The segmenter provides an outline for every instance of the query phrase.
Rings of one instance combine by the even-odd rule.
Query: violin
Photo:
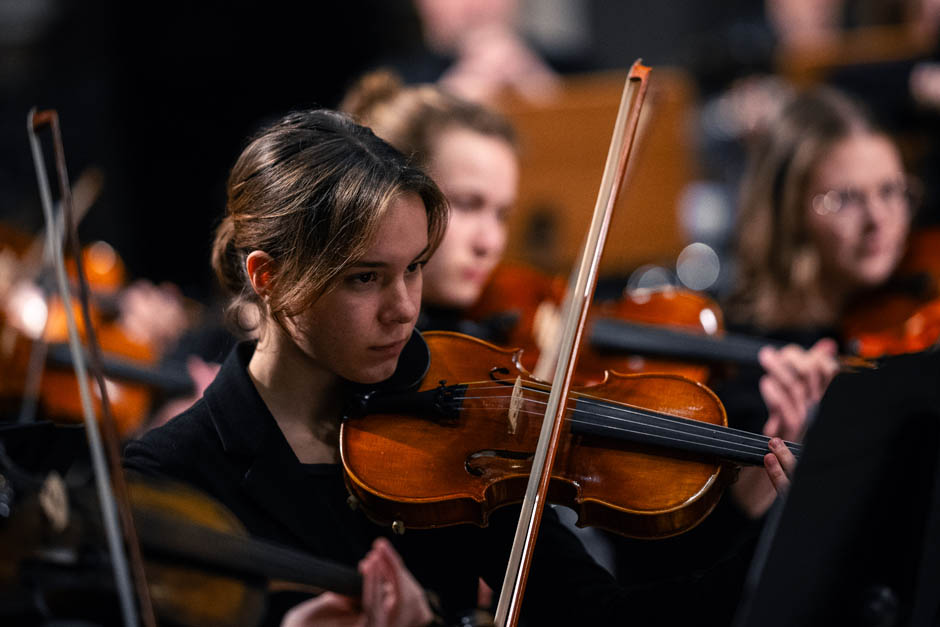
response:
[[[65,311],[60,299],[45,300],[40,291],[20,284],[5,302],[5,311],[0,311],[0,333],[6,339],[0,350],[0,363],[4,365],[5,378],[0,387],[0,398],[6,414],[16,413],[16,406],[34,399],[44,417],[63,422],[81,422],[82,410],[71,356],[66,345]],[[177,396],[190,393],[193,386],[184,368],[155,367],[156,356],[150,346],[130,339],[114,322],[109,322],[94,308],[93,322],[103,347],[103,368],[109,384],[114,413],[120,434],[125,437],[137,430],[149,413],[155,395]],[[32,375],[37,354],[41,360],[39,376]],[[84,323],[78,318],[79,331],[84,336]],[[30,376],[39,378],[38,389]],[[32,414],[32,410],[22,409],[20,413]],[[77,303],[72,303],[73,310],[77,309]]]
[[[892,278],[883,287],[859,297],[849,307],[841,322],[841,332],[847,344],[859,356],[871,358],[923,351],[935,345],[940,338],[940,258],[936,255],[940,248],[940,228],[920,229],[911,235],[906,252]]]
[[[81,422],[81,402],[66,342],[67,334],[65,305],[59,296],[48,296],[32,277],[38,274],[39,247],[27,236],[9,228],[2,228],[0,234],[0,332],[6,340],[0,350],[0,363],[5,363],[6,380],[0,387],[0,397],[6,413],[16,413],[15,405],[21,404],[20,415],[24,419],[34,414],[36,405],[44,417],[65,422]],[[105,358],[112,407],[121,435],[125,437],[137,430],[147,417],[157,394],[174,396],[186,393],[193,388],[183,369],[155,368],[160,349],[147,339],[131,337],[120,325],[118,299],[126,274],[122,260],[109,244],[99,241],[83,247],[82,255],[93,297],[91,318]],[[82,183],[81,178],[76,187],[76,201],[86,208],[95,193],[93,183]],[[66,265],[74,282],[77,265],[72,261]],[[85,336],[84,320],[76,315],[80,335]],[[69,304],[75,314],[79,313],[77,300]],[[83,191],[83,185],[93,189]]]
[[[401,376],[397,390],[371,390],[355,395],[340,431],[340,452],[350,493],[371,518],[400,532],[409,527],[424,528],[463,523],[485,525],[492,509],[521,501],[551,387],[532,378],[522,363],[523,351],[500,348],[484,341],[451,332],[426,332],[426,351],[411,349],[402,358],[413,362],[405,368],[417,374],[415,382]],[[609,374],[602,383],[575,389],[566,401],[565,422],[547,498],[579,512],[578,526],[595,526],[636,538],[662,538],[688,531],[706,517],[734,476],[735,464],[762,464],[769,437],[728,428],[723,405],[703,384],[672,374]],[[799,444],[786,443],[799,456]]]
[[[785,343],[765,338],[726,332],[723,313],[719,305],[706,295],[668,285],[664,288],[625,290],[619,299],[597,303],[589,314],[586,336],[587,342],[579,361],[579,382],[584,384],[601,382],[606,371],[628,374],[645,373],[669,373],[683,376],[701,383],[709,383],[714,375],[714,366],[724,364],[759,365],[758,353],[765,345],[781,349]],[[536,368],[542,347],[557,341],[556,334],[543,329],[556,323],[555,313],[563,297],[564,284],[561,279],[549,277],[534,269],[519,265],[499,266],[478,301],[467,313],[471,319],[479,320],[508,312],[516,317],[516,322],[506,342],[508,346],[525,347],[520,361],[531,373]],[[856,354],[839,356],[844,371],[871,367],[866,359],[881,356],[885,352],[853,351]]]

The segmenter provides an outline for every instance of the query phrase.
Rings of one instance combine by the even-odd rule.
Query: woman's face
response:
[[[884,282],[894,270],[904,250],[910,218],[910,210],[903,166],[898,151],[892,142],[883,135],[855,134],[837,143],[820,162],[813,173],[806,202],[807,228],[820,256],[823,286],[841,290],[874,287]]]
[[[424,203],[416,193],[406,193],[393,202],[380,223],[375,239],[361,259],[344,269],[333,286],[306,311],[287,320],[286,327],[295,345],[320,367],[348,380],[363,383],[372,383],[384,380],[393,374],[401,351],[411,334],[420,309],[422,282],[422,264],[428,249],[428,222]]]
[[[426,266],[424,276],[424,298],[427,303],[443,307],[464,308],[475,303],[492,271],[501,258],[506,244],[508,216],[516,200],[518,184],[518,165],[513,147],[503,139],[460,128],[452,128],[441,133],[432,146],[431,174],[447,198],[451,209],[447,230],[440,246]]]

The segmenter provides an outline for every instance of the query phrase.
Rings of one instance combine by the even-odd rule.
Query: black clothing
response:
[[[401,537],[367,519],[363,513],[349,509],[340,466],[300,464],[249,377],[247,367],[255,344],[241,343],[233,350],[201,400],[169,423],[128,444],[125,451],[125,467],[144,473],[179,480],[200,488],[232,510],[252,534],[353,566],[364,556],[376,536],[388,537],[420,584],[438,593],[446,611],[457,613],[476,606],[477,577],[481,575],[494,590],[499,590],[515,527],[518,508],[505,508],[494,513],[488,528],[463,525],[431,530],[409,530]],[[644,617],[645,598],[628,599],[607,572],[590,559],[576,538],[548,511],[543,520],[522,615],[527,624],[610,624],[630,621],[639,624],[673,624],[663,617],[663,607],[652,607]],[[272,610],[267,621],[276,621],[285,607]]]

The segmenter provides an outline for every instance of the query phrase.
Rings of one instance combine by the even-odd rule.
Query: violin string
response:
[[[727,434],[740,440],[744,440],[764,445],[769,441],[769,437],[747,431],[687,418],[644,409],[620,403],[613,403],[595,396],[582,394],[572,394],[576,401],[581,401],[588,404],[595,404],[602,407],[635,412],[641,415],[660,420],[672,422],[694,430],[719,434]],[[505,386],[496,386],[476,387],[467,385],[475,390],[498,389],[505,389]],[[541,390],[527,386],[522,389],[527,390],[540,394],[548,394]],[[466,396],[462,398],[510,398],[508,397],[473,397]],[[788,443],[792,448],[801,446],[794,443]],[[529,402],[541,402],[535,400]],[[577,411],[573,407],[571,411]]]
[[[598,407],[620,411],[639,418],[645,418],[655,421],[674,424],[680,428],[689,431],[699,431],[699,434],[689,433],[703,437],[711,437],[715,439],[720,439],[714,434],[726,435],[736,435],[728,428],[690,419],[648,413],[637,408],[602,405],[598,404]],[[589,411],[578,408],[577,404],[573,405],[569,404],[568,408],[572,414],[583,414],[616,421],[638,423],[638,421],[603,413],[599,411]],[[474,399],[487,400],[506,400],[512,398],[508,396],[486,396],[466,397],[455,397],[454,400],[470,400]],[[769,438],[752,434],[748,434],[754,436],[744,438],[756,443],[766,444]],[[544,401],[527,398],[526,400],[531,403],[545,405]],[[644,423],[655,427],[660,425]],[[492,409],[503,409],[503,407],[496,407]],[[533,410],[532,414],[539,414]]]
[[[725,453],[729,454],[736,453],[744,453],[759,454],[762,458],[764,454],[769,453],[769,449],[756,449],[745,445],[739,446],[730,446],[722,444],[715,444],[665,435],[661,434],[657,434],[656,438],[661,441],[672,442],[679,444],[693,445],[700,448],[705,447],[718,454]],[[648,432],[615,425],[605,425],[606,429],[626,434],[630,434],[640,436],[648,436]],[[571,422],[577,424],[591,424],[590,422],[576,419],[572,419]]]
[[[726,453],[761,454],[769,452],[766,446],[756,446],[744,443],[729,442],[719,437],[690,433],[681,429],[675,429],[654,425],[638,420],[633,420],[601,415],[581,410],[572,410],[571,423],[590,426],[598,426],[597,417],[608,417],[612,420],[601,424],[605,429],[625,434],[634,434],[642,436],[654,436],[658,439],[695,446],[708,448],[712,452]],[[521,410],[521,413],[541,418],[544,414],[533,410]],[[660,432],[654,433],[648,429],[644,431],[630,428],[622,425],[652,428]],[[494,411],[503,411],[502,407],[484,408]],[[580,418],[576,414],[584,414],[592,419]],[[675,434],[688,437],[677,437],[671,434]]]
[[[766,445],[770,438],[763,435],[683,417],[656,412],[624,404],[616,404],[596,397],[585,395],[573,395],[576,401],[581,401],[585,404],[622,411],[664,422],[670,422],[679,426],[706,434],[713,434],[730,436],[742,441],[749,441],[757,445]],[[474,397],[466,395],[462,397],[454,397],[454,400],[463,399],[508,399],[510,396],[482,396]],[[474,387],[475,390],[498,389],[505,389],[505,386]],[[527,386],[523,390],[532,391],[539,394],[547,393]],[[799,448],[798,444],[788,443],[791,448]],[[572,412],[584,411],[570,406]],[[526,399],[533,403],[545,403],[537,400]],[[618,417],[606,415],[613,420],[618,420]],[[592,414],[597,412],[586,412]]]
[[[588,397],[580,399],[589,406],[595,406],[606,411],[617,411],[636,417],[632,419],[597,411],[590,411],[569,405],[573,424],[598,425],[597,418],[605,419],[604,427],[622,432],[649,435],[649,431],[634,431],[611,423],[636,425],[663,431],[682,434],[694,439],[674,439],[689,444],[703,445],[727,452],[742,452],[747,453],[766,452],[769,438],[765,436],[718,425],[641,409],[630,406],[615,404],[605,401],[593,401]],[[471,397],[466,395],[462,397],[453,397],[455,401],[465,399],[504,400],[510,396],[487,396]],[[795,454],[799,454],[799,445],[787,443]],[[505,389],[505,386],[488,386],[480,389]],[[545,404],[544,401],[527,398],[529,403]],[[578,414],[591,417],[595,420],[577,419]],[[522,388],[542,394],[546,392],[529,388]],[[534,415],[541,415],[537,411],[525,411]],[[665,435],[659,434],[660,437],[668,439]],[[498,411],[503,408],[491,408]]]

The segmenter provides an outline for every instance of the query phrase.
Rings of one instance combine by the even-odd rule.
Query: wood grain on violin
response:
[[[383,522],[401,521],[404,527],[431,527],[468,522],[484,525],[492,509],[521,500],[544,415],[549,387],[531,380],[519,362],[520,353],[451,332],[429,332],[424,335],[431,353],[430,368],[416,393],[381,394],[365,399],[358,415],[348,417],[342,426],[340,448],[350,490],[370,515]],[[694,526],[708,514],[733,476],[732,463],[761,463],[767,450],[767,437],[729,429],[723,407],[715,395],[701,384],[673,375],[612,375],[604,384],[579,389],[569,398],[565,431],[553,473],[549,499],[573,507],[580,515],[579,524],[597,526],[635,537],[654,538],[678,534]]]

